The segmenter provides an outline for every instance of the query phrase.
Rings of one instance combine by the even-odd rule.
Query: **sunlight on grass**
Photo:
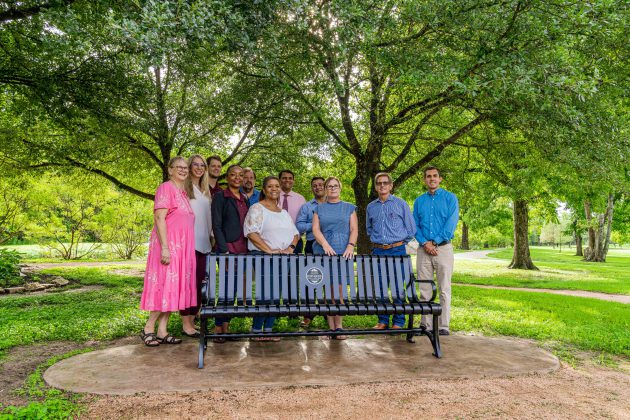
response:
[[[556,250],[545,248],[532,248],[532,257],[539,270],[514,270],[506,268],[513,253],[511,249],[505,249],[490,253],[488,257],[501,259],[458,259],[455,264],[453,282],[460,283],[503,286],[594,291],[617,294],[630,294],[630,252],[625,252],[618,251],[611,254],[606,263],[588,263],[573,255],[573,251],[560,253]]]

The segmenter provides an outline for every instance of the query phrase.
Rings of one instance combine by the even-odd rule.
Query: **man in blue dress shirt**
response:
[[[318,204],[325,202],[326,198],[326,191],[324,187],[325,178],[318,176],[312,178],[311,183],[311,188],[314,198],[307,202],[300,208],[296,221],[296,226],[301,235],[305,233],[306,235],[306,243],[304,249],[305,254],[313,254],[313,244],[315,240],[312,230],[313,213]]]
[[[406,255],[406,245],[413,237],[416,231],[415,224],[408,205],[405,201],[391,194],[393,187],[393,182],[390,174],[383,172],[375,176],[374,185],[379,197],[368,205],[366,222],[367,232],[372,243],[372,255],[390,255],[397,256]],[[379,315],[377,324],[373,329],[389,329],[389,315]],[[393,315],[392,329],[399,329],[404,327],[405,321],[405,315]]]
[[[442,306],[442,314],[440,318],[439,335],[449,335],[451,291],[451,278],[453,270],[454,258],[452,243],[458,220],[459,209],[457,197],[452,193],[440,188],[441,178],[438,168],[432,166],[424,169],[424,180],[428,191],[417,198],[414,203],[413,210],[413,216],[416,226],[416,232],[415,236],[420,246],[417,253],[417,278],[425,280],[433,279],[435,275],[440,293],[440,302]],[[432,293],[430,285],[421,282],[421,296],[424,300],[428,300]],[[427,329],[432,330],[432,317],[422,316],[421,322]]]
[[[243,168],[243,182],[241,187],[240,192],[244,194],[249,201],[250,208],[253,204],[258,203],[260,195],[260,191],[255,188],[256,175],[252,168],[248,167]]]

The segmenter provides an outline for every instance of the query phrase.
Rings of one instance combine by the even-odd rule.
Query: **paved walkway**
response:
[[[482,285],[463,283],[453,283],[454,285],[476,287],[490,289],[510,290],[531,292],[540,293],[548,293],[560,295],[593,298],[608,301],[626,304],[630,304],[630,295],[620,295],[577,290],[560,290],[552,289],[534,288],[512,287],[488,285]]]
[[[416,337],[416,344],[410,344],[402,339],[391,337],[324,341],[320,340],[284,340],[278,343],[260,343],[245,341],[217,344],[209,343],[205,359],[205,369],[197,369],[198,340],[187,340],[181,345],[163,345],[152,349],[141,344],[123,346],[77,355],[59,362],[45,372],[44,379],[51,386],[75,392],[103,394],[130,395],[139,392],[160,392],[244,389],[295,386],[314,386],[410,380],[422,378],[466,378],[510,377],[527,374],[552,372],[560,367],[557,358],[528,341],[474,336],[455,335],[442,338],[443,359],[437,359],[431,355],[432,349],[427,337]]]

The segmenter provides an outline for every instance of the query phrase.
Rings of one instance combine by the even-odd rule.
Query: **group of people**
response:
[[[341,200],[342,182],[336,177],[314,177],[311,181],[312,199],[307,202],[303,196],[293,190],[295,175],[291,170],[281,170],[278,176],[267,176],[262,181],[260,190],[256,189],[256,173],[251,169],[232,164],[225,172],[226,186],[222,188],[219,182],[222,169],[221,159],[216,155],[205,159],[200,155],[193,155],[187,161],[182,157],[172,158],[168,164],[169,180],[161,184],[156,191],[154,209],[154,228],[151,235],[140,308],[149,312],[148,320],[140,335],[144,344],[152,347],[164,344],[180,344],[182,340],[168,333],[168,322],[171,312],[179,311],[182,319],[182,334],[191,337],[200,337],[194,321],[201,305],[201,284],[205,275],[206,257],[210,252],[236,254],[299,254],[340,255],[348,259],[353,257],[358,236],[358,221],[355,205]],[[406,244],[415,237],[420,246],[417,252],[417,277],[423,279],[437,279],[443,311],[440,319],[439,334],[449,335],[450,307],[450,282],[454,259],[451,241],[457,224],[459,211],[457,196],[439,187],[442,180],[438,167],[424,169],[424,179],[427,191],[415,200],[412,211],[405,201],[392,194],[393,182],[391,175],[384,172],[375,175],[374,184],[378,197],[366,207],[366,224],[373,255],[406,255]],[[393,315],[391,328],[389,316],[379,316],[375,329],[404,328],[405,315]],[[271,332],[275,322],[274,317],[253,317],[252,332]],[[343,331],[343,316],[327,316],[330,330]],[[216,318],[215,333],[228,333],[229,318]],[[426,300],[432,295],[431,287],[425,283],[421,288],[421,297]],[[281,339],[262,334],[251,340],[262,341],[277,341]],[[421,324],[431,329],[431,317],[422,317]],[[307,328],[312,320],[305,317],[300,326]],[[221,344],[225,339],[217,336],[214,341]],[[336,335],[335,339],[346,339],[345,335]]]

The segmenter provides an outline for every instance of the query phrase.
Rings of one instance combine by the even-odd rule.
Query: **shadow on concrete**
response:
[[[352,339],[343,341],[303,340],[284,340],[278,343],[241,341],[222,344],[208,344],[204,370],[197,369],[198,341],[189,339],[180,345],[162,345],[156,348],[148,348],[141,344],[123,346],[77,355],[59,362],[45,371],[44,378],[49,385],[74,392],[119,395],[126,395],[141,392],[158,392],[220,390],[266,387],[311,386],[411,380],[425,378],[471,378],[513,376],[534,373],[545,373],[558,369],[559,363],[555,356],[526,341],[475,336],[454,335],[441,338],[444,357],[440,359],[432,357],[429,341],[418,336],[416,344],[410,344],[401,339],[388,337],[384,338]]]

